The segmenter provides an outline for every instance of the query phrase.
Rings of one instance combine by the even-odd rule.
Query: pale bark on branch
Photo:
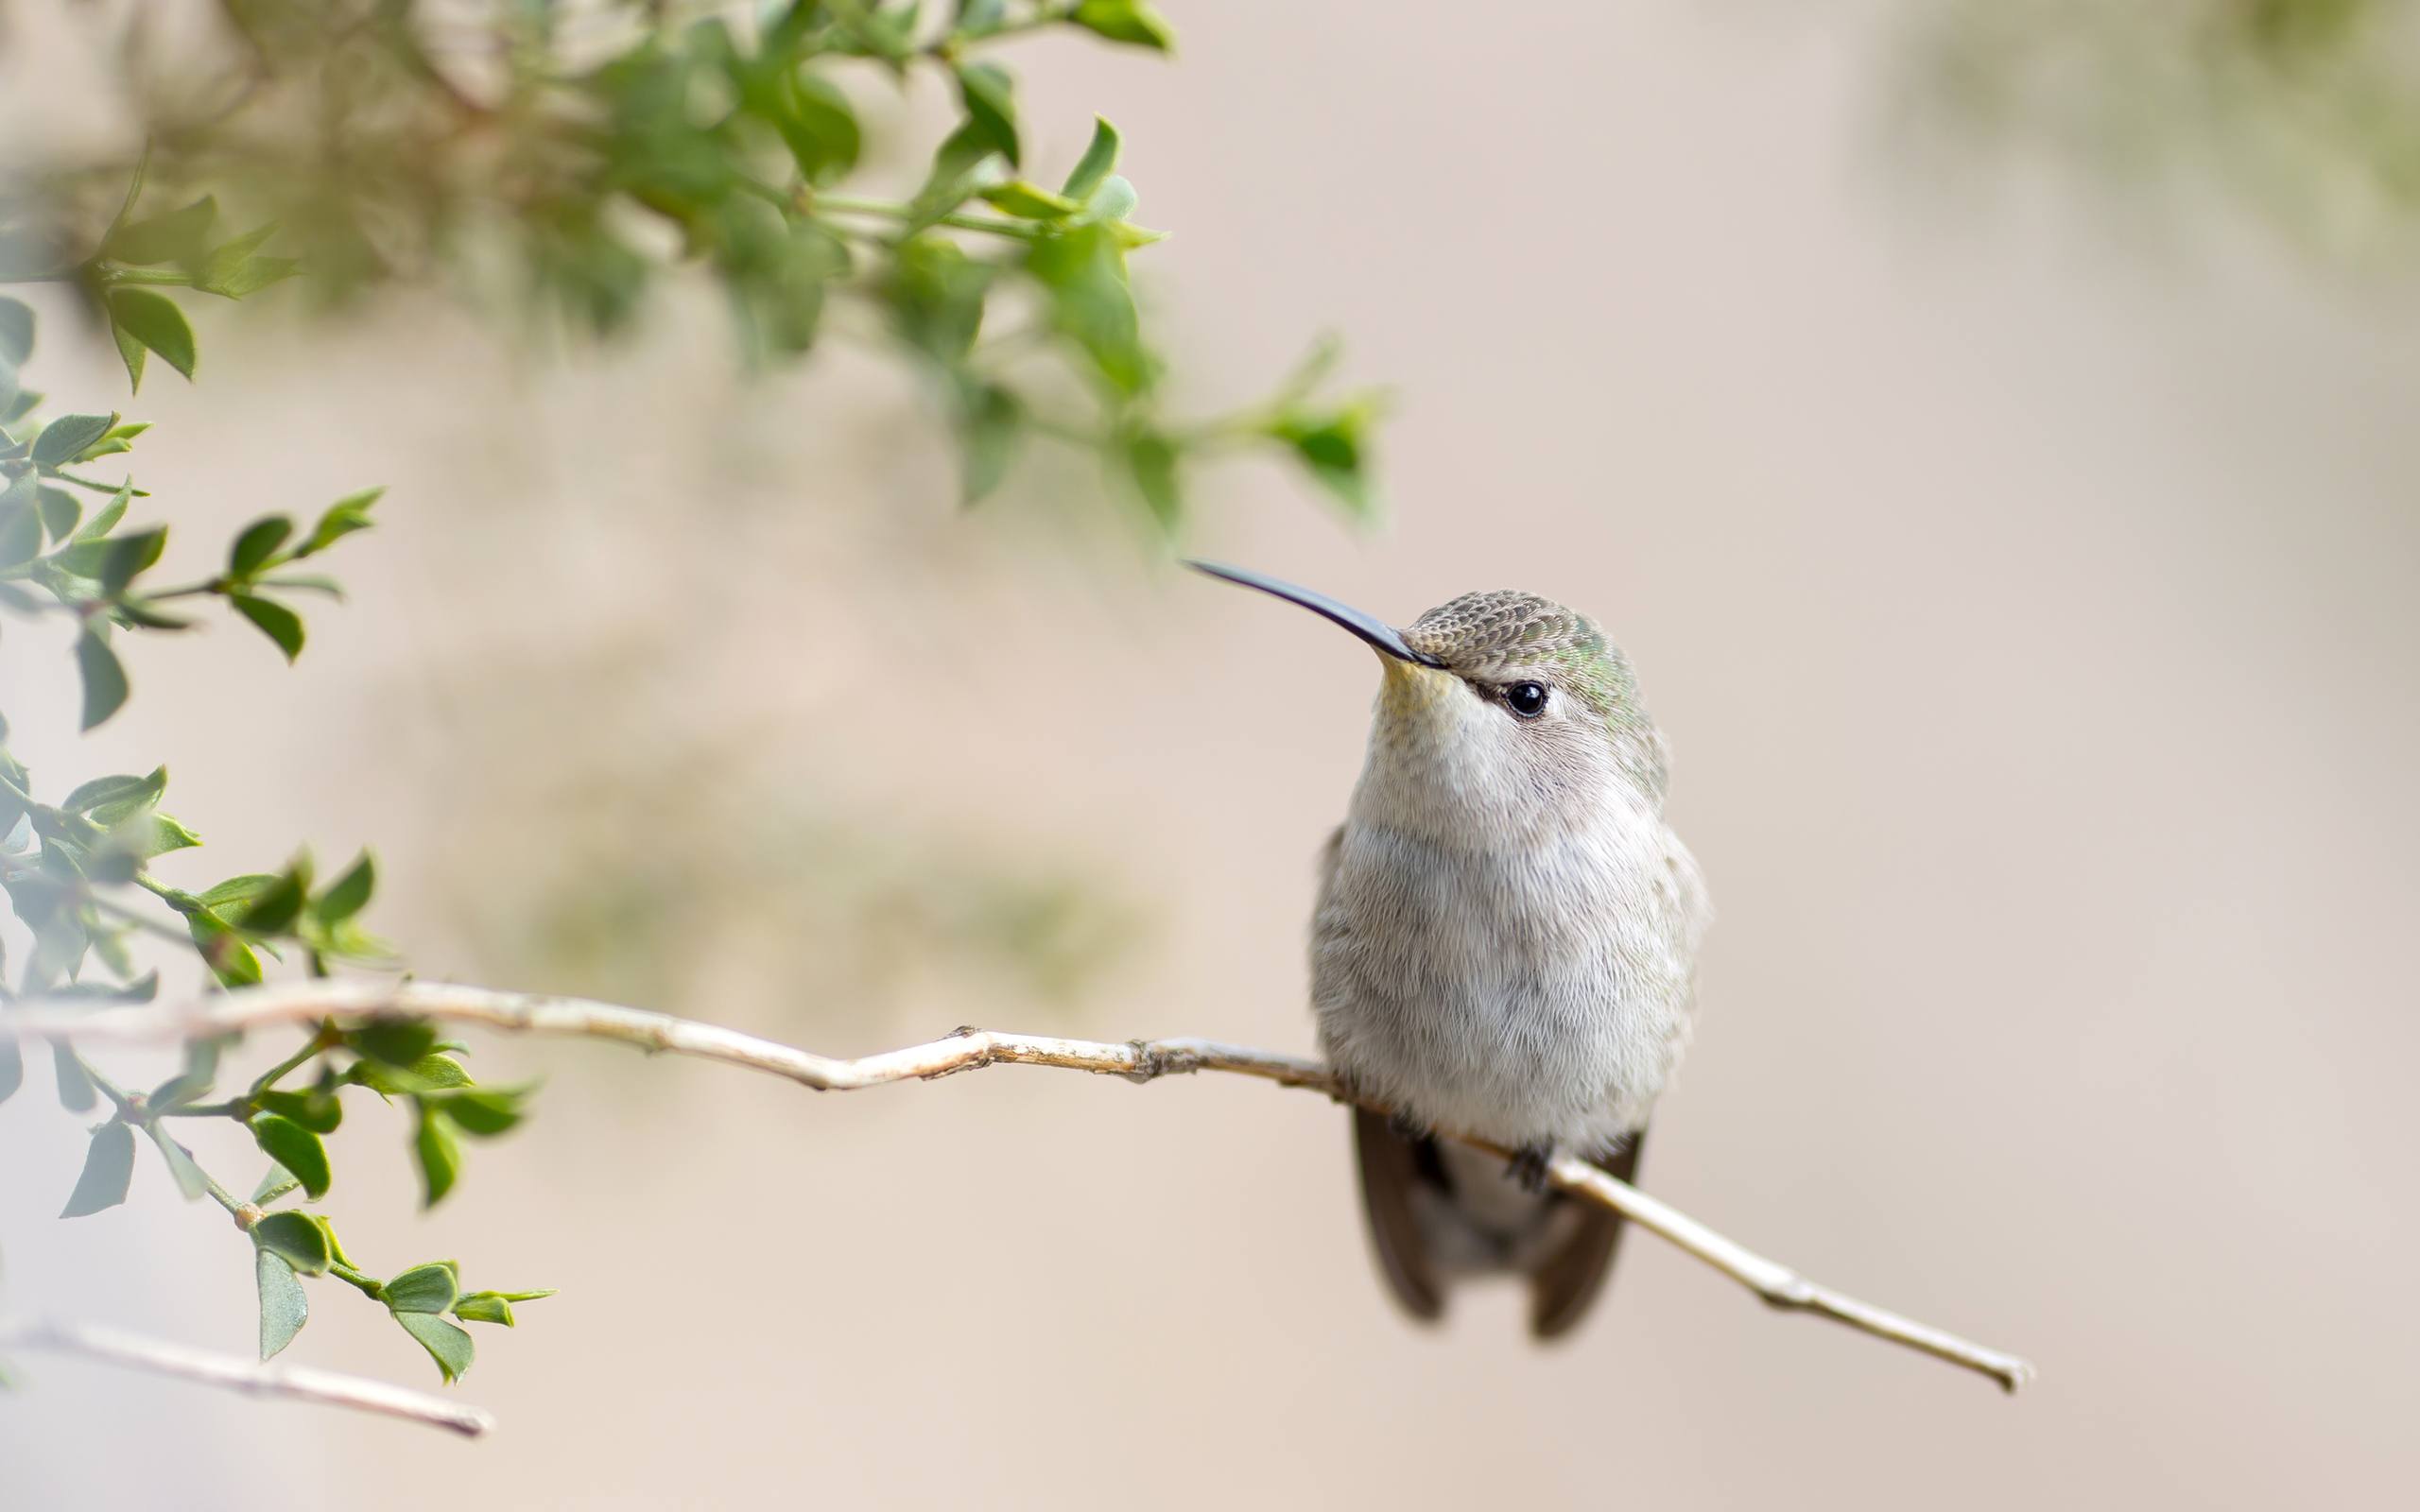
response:
[[[384,1382],[297,1365],[257,1362],[244,1357],[199,1349],[95,1326],[45,1321],[0,1322],[0,1350],[24,1350],[65,1354],[223,1387],[251,1395],[283,1398],[394,1417],[475,1437],[493,1430],[496,1419],[487,1410]]]
[[[996,1064],[1042,1065],[1117,1075],[1138,1082],[1179,1074],[1224,1072],[1316,1091],[1340,1102],[1359,1102],[1318,1061],[1199,1039],[1099,1041],[966,1028],[932,1042],[855,1058],[830,1057],[715,1025],[611,1004],[418,981],[389,984],[357,980],[301,982],[216,994],[188,1002],[99,1008],[31,1004],[0,1018],[0,1032],[94,1042],[198,1039],[277,1025],[311,1026],[325,1018],[391,1017],[475,1023],[493,1028],[602,1039],[765,1071],[819,1091],[847,1091],[938,1076]],[[1584,1160],[1565,1156],[1549,1165],[1548,1180],[1578,1196],[1603,1204],[1737,1281],[1776,1308],[1811,1313],[1985,1375],[2013,1392],[2033,1377],[2031,1363],[1834,1291],[1756,1253]],[[1483,1141],[1464,1140],[1478,1148],[1511,1154]]]

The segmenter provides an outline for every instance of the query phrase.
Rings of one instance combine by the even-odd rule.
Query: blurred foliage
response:
[[[862,1023],[914,998],[961,988],[992,1003],[1019,998],[1063,1009],[1123,963],[1150,921],[1109,880],[1029,844],[993,843],[912,814],[877,816],[795,770],[791,745],[754,733],[711,739],[683,735],[683,717],[654,695],[678,676],[651,647],[601,646],[491,675],[480,687],[448,699],[449,738],[493,751],[544,753],[527,765],[503,757],[448,806],[437,865],[484,878],[453,927],[473,944],[475,968],[488,978],[713,1018],[730,1018],[729,983],[778,983],[761,1023],[818,1014]]]
[[[1929,118],[1952,123],[1972,142],[2046,141],[2120,184],[2145,188],[2199,179],[2247,204],[2305,245],[2333,253],[2397,255],[2420,218],[2420,16],[2407,0],[2172,0],[2160,4],[2102,5],[2084,0],[1960,0],[1916,12],[1911,83]]]
[[[836,328],[841,304],[931,373],[956,439],[966,500],[991,493],[1035,437],[1087,449],[1162,526],[1179,524],[1187,472],[1204,454],[1244,442],[1299,459],[1307,475],[1357,515],[1369,507],[1370,395],[1326,400],[1304,387],[1229,415],[1186,421],[1165,408],[1167,361],[1148,339],[1129,282],[1128,256],[1163,236],[1133,220],[1139,198],[1117,168],[1120,135],[1099,120],[1078,161],[1046,173],[1029,151],[1025,102],[991,50],[1005,39],[1055,31],[1161,53],[1173,44],[1167,25],[1141,0],[960,0],[950,6],[825,0],[738,7],[519,2],[447,8],[386,0],[221,0],[208,36],[161,41],[140,10],[112,64],[150,145],[152,180],[198,200],[206,194],[280,227],[278,259],[215,254],[163,234],[137,258],[89,231],[126,182],[127,163],[11,163],[20,184],[0,212],[0,276],[54,276],[82,287],[131,352],[175,314],[150,288],[178,284],[223,294],[304,265],[317,299],[341,303],[387,283],[442,281],[495,304],[549,315],[574,331],[610,335],[630,327],[666,275],[689,270],[720,288],[747,352],[761,362],[804,355]],[[908,194],[860,193],[858,168],[881,155],[853,94],[925,75],[945,83],[959,112]]]
[[[540,856],[544,874],[508,891],[504,912],[479,924],[517,960],[533,960],[568,992],[610,992],[683,1009],[696,984],[687,972],[701,959],[758,968],[749,977],[780,982],[802,1002],[842,1002],[858,1018],[939,975],[962,974],[996,1001],[1019,994],[1063,1004],[1116,964],[1134,937],[1137,919],[1095,881],[1071,871],[1038,870],[1028,857],[987,854],[959,841],[863,829],[822,813],[694,815],[673,812],[654,818],[701,841],[667,850],[627,830],[589,829]]]
[[[389,284],[436,282],[548,313],[573,334],[612,337],[668,274],[701,276],[722,290],[749,357],[769,362],[810,352],[845,303],[933,375],[952,421],[968,501],[993,490],[1034,436],[1096,454],[1147,516],[1173,531],[1196,460],[1238,446],[1274,449],[1358,515],[1370,507],[1371,395],[1320,398],[1334,351],[1324,347],[1267,400],[1207,421],[1167,414],[1165,357],[1148,342],[1128,279],[1129,254],[1152,243],[1106,121],[1063,173],[1029,163],[1023,101],[988,46],[1013,35],[1054,31],[1165,53],[1170,30],[1142,0],[961,0],[945,8],[854,0],[717,8],[508,0],[445,8],[399,0],[220,0],[203,36],[170,35],[183,11],[85,12],[146,146],[123,161],[0,162],[0,283],[59,286],[112,338],[134,391],[157,362],[193,380],[201,357],[181,292],[239,301],[303,276],[318,304],[335,309]],[[458,1184],[464,1142],[504,1135],[523,1119],[527,1089],[481,1085],[424,1024],[322,1022],[276,1066],[223,1093],[225,1040],[194,1043],[180,1072],[149,1090],[124,1088],[66,1043],[50,1054],[59,1104],[92,1130],[61,1217],[102,1214],[124,1201],[144,1142],[185,1197],[221,1206],[253,1246],[262,1358],[286,1348],[309,1316],[303,1278],[333,1277],[380,1304],[451,1382],[473,1363],[468,1322],[508,1325],[539,1292],[466,1291],[452,1260],[373,1276],[349,1257],[318,1204],[336,1184],[325,1140],[364,1090],[399,1108],[428,1206]],[[399,965],[361,922],[377,880],[367,851],[330,881],[299,850],[286,868],[183,890],[151,868],[200,838],[163,810],[167,770],[47,785],[8,749],[16,693],[0,717],[0,877],[15,923],[0,933],[0,1010],[26,999],[66,1007],[148,1001],[160,987],[130,947],[147,935],[174,942],[204,982],[241,988],[283,962],[311,975]],[[168,529],[132,476],[100,477],[147,430],[112,408],[59,409],[26,383],[37,352],[35,307],[0,296],[0,620],[60,627],[80,678],[83,730],[114,717],[134,687],[119,652],[126,636],[179,633],[213,600],[292,661],[307,644],[298,595],[341,596],[315,558],[372,524],[377,490],[247,525],[206,578],[156,581]],[[646,881],[627,892],[534,885],[514,928],[635,976],[676,936],[695,951],[719,889],[763,889],[784,873],[856,890],[848,913],[879,925],[821,948],[865,962],[907,957],[936,937],[963,941],[987,971],[1061,992],[1110,957],[1132,925],[1072,880],[1024,876],[926,847],[876,852],[850,829],[746,809],[670,777],[672,834],[722,836],[687,853],[565,852],[563,865]],[[911,192],[893,198],[845,191],[871,144],[846,87],[942,77],[958,114]],[[220,1184],[170,1130],[188,1118],[241,1124],[268,1164],[248,1198]],[[25,1048],[0,1034],[0,1103],[24,1089]]]

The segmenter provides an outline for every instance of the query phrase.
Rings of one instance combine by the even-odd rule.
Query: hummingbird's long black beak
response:
[[[1431,667],[1443,667],[1442,660],[1409,647],[1399,631],[1366,613],[1312,591],[1244,569],[1201,560],[1188,559],[1184,564],[1213,577],[1259,591],[1306,609],[1341,627],[1379,651],[1405,662]]]

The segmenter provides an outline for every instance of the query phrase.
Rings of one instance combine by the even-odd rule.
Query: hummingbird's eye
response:
[[[1544,685],[1534,681],[1523,681],[1508,685],[1503,695],[1507,705],[1516,716],[1526,719],[1535,718],[1546,710],[1548,700],[1548,689]]]

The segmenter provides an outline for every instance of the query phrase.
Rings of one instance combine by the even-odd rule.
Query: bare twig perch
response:
[[[597,1038],[765,1071],[820,1091],[845,1091],[933,1077],[1000,1063],[1051,1066],[1148,1080],[1177,1074],[1226,1072],[1318,1091],[1340,1101],[1356,1101],[1320,1062],[1198,1039],[1108,1042],[969,1029],[937,1041],[852,1059],[829,1057],[714,1025],[610,1004],[423,982],[315,981],[245,989],[187,1002],[87,1010],[37,1004],[0,1017],[0,1031],[91,1042],[194,1039],[283,1024],[309,1025],[330,1016],[382,1016],[476,1023],[494,1028]],[[2013,1392],[2032,1378],[2031,1363],[1837,1293],[1757,1254],[1585,1161],[1565,1156],[1549,1167],[1549,1179],[1566,1191],[1609,1207],[1747,1287],[1775,1308],[1809,1312],[1984,1374]],[[1476,1140],[1477,1147],[1511,1154]]]
[[[37,1321],[19,1323],[0,1321],[0,1349],[25,1349],[69,1354],[261,1395],[351,1408],[449,1429],[466,1436],[483,1435],[496,1425],[489,1411],[389,1383],[297,1365],[268,1364],[145,1338],[99,1327]]]

